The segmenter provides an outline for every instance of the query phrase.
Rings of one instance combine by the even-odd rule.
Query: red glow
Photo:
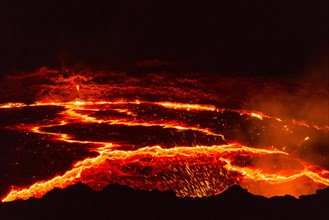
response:
[[[65,102],[41,102],[29,105],[18,103],[1,104],[0,108],[18,108],[26,106],[34,107],[43,106],[59,106],[65,109],[55,119],[48,123],[41,124],[17,125],[15,129],[50,136],[57,141],[97,146],[90,149],[97,152],[98,156],[90,157],[75,163],[71,169],[60,175],[47,180],[38,181],[28,187],[13,187],[7,195],[2,198],[4,202],[33,197],[40,198],[54,188],[64,188],[79,182],[85,183],[95,189],[100,190],[107,185],[115,182],[135,188],[150,190],[154,189],[174,191],[179,197],[200,197],[218,194],[233,184],[239,184],[253,193],[269,197],[272,196],[289,194],[297,197],[301,195],[313,193],[318,189],[329,186],[329,171],[319,166],[306,162],[285,150],[272,147],[258,147],[246,146],[233,140],[229,140],[214,129],[186,123],[176,120],[161,118],[142,119],[137,117],[140,105],[145,105],[151,107],[160,107],[185,112],[221,112],[225,111],[234,112],[261,120],[268,118],[275,120],[283,127],[298,125],[309,127],[314,126],[292,120],[273,118],[262,113],[244,110],[219,109],[215,106],[207,105],[170,102],[128,101],[121,100],[117,101],[105,101],[89,102],[85,101]],[[46,129],[58,126],[65,126],[74,123],[105,124],[110,125],[153,127],[160,127],[164,129],[173,129],[177,131],[189,131],[198,132],[209,137],[216,137],[227,144],[211,145],[177,146],[169,148],[165,146],[148,146],[127,150],[120,149],[122,144],[112,142],[93,140],[79,140],[73,135],[49,131]],[[116,111],[127,116],[120,118],[114,118],[103,116],[96,116],[91,113],[110,109]],[[278,160],[282,168],[277,168],[275,164],[267,161]],[[310,137],[304,137],[299,141],[308,141]],[[246,163],[245,159],[253,161],[252,163]],[[327,131],[324,127],[316,127]],[[289,128],[286,132],[290,132]],[[294,186],[298,185],[298,189]]]

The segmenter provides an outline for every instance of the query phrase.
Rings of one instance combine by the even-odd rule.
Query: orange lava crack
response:
[[[226,110],[210,105],[168,102],[128,101],[120,100],[111,102],[107,101],[87,102],[81,101],[57,103],[37,103],[28,105],[23,103],[8,103],[0,105],[4,109],[13,108],[45,106],[58,106],[66,108],[60,113],[59,118],[45,124],[25,125],[17,125],[17,129],[50,136],[55,140],[64,142],[96,145],[97,147],[94,151],[98,152],[98,156],[84,159],[75,163],[72,168],[63,174],[47,180],[39,181],[30,186],[24,187],[12,187],[8,194],[3,197],[1,201],[6,202],[21,199],[25,200],[32,197],[40,198],[54,188],[65,188],[78,182],[83,182],[95,189],[99,190],[111,183],[115,182],[135,188],[146,189],[173,190],[179,197],[200,197],[218,194],[233,184],[238,184],[255,194],[266,196],[282,195],[289,194],[297,197],[301,195],[313,193],[318,189],[329,186],[329,171],[321,167],[307,163],[284,151],[271,147],[263,149],[246,146],[226,140],[223,135],[213,131],[209,128],[203,128],[199,126],[191,126],[174,120],[146,120],[135,119],[136,113],[130,109],[122,108],[114,108],[114,110],[132,117],[132,119],[115,119],[105,118],[99,119],[81,111],[89,110],[98,111],[100,106],[111,105],[138,105],[143,104],[161,106],[165,108],[188,111],[215,111],[220,112]],[[45,128],[74,123],[98,123],[112,125],[137,126],[149,127],[156,126],[166,129],[187,130],[196,131],[211,136],[219,137],[227,144],[206,146],[178,146],[171,148],[156,146],[142,147],[136,150],[121,150],[115,149],[120,145],[116,143],[97,141],[86,141],[78,140],[72,135],[46,131]],[[280,159],[283,164],[289,164],[293,161],[294,166],[283,169],[276,169],[272,167],[262,166],[262,161],[270,160],[273,156]],[[328,126],[322,127],[293,120],[273,118],[283,124],[289,123],[328,131]],[[262,113],[244,110],[227,110],[261,120],[265,118],[272,118]],[[237,162],[240,157],[250,159],[259,163]],[[102,177],[102,183],[96,177]],[[132,181],[132,176],[138,179]],[[308,141],[308,137],[301,141]],[[258,187],[262,183],[264,187]]]

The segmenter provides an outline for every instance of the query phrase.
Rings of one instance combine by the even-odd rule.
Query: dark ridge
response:
[[[50,192],[41,199],[37,199],[33,198],[26,201],[17,201],[0,204],[0,219],[7,219],[119,219],[243,219],[328,219],[329,213],[328,209],[329,205],[329,188],[318,190],[316,195],[302,196],[299,200],[290,196],[276,197],[268,199],[260,196],[255,196],[238,186],[234,186],[219,195],[206,198],[177,198],[172,191],[160,192],[156,190],[151,192],[133,189],[127,186],[123,186],[116,184],[110,185],[100,192],[94,191],[84,184],[79,183],[62,190],[56,189]]]

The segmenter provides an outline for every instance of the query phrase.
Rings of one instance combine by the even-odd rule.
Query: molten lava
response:
[[[238,184],[252,193],[268,197],[288,194],[296,197],[313,193],[317,190],[329,186],[329,171],[306,156],[298,149],[305,147],[305,143],[320,135],[328,136],[328,126],[320,126],[310,123],[282,118],[272,117],[259,112],[242,109],[225,109],[211,105],[171,102],[161,102],[137,100],[97,101],[77,101],[72,102],[37,102],[33,104],[15,103],[0,104],[0,111],[12,110],[46,112],[43,117],[32,122],[13,123],[5,127],[6,130],[35,136],[36,139],[66,144],[65,146],[78,145],[93,155],[84,157],[83,159],[72,162],[72,166],[64,172],[54,172],[53,177],[30,180],[31,184],[12,185],[2,197],[2,202],[34,197],[40,198],[54,188],[63,188],[81,181],[96,190],[101,190],[110,183],[117,183],[135,188],[148,190],[157,189],[161,191],[171,190],[181,197],[201,197],[219,194],[232,185]],[[76,84],[76,91],[82,90],[80,86]],[[276,137],[272,137],[273,131],[277,132]],[[244,131],[248,136],[242,135]]]

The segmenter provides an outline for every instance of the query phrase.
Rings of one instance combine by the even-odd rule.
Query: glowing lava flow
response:
[[[226,113],[243,115],[256,120],[271,119],[283,127],[288,123],[297,126],[315,127],[305,123],[300,125],[292,120],[285,120],[250,111],[220,109],[210,105],[164,102],[132,101],[122,101],[107,101],[89,102],[37,103],[29,105],[21,103],[11,103],[0,105],[4,109],[31,107],[33,108],[55,106],[63,108],[54,119],[41,123],[21,124],[11,127],[10,129],[47,136],[59,142],[83,144],[90,147],[90,151],[98,152],[97,156],[86,158],[73,164],[73,167],[64,173],[47,180],[40,180],[29,186],[23,187],[12,187],[9,192],[2,198],[2,202],[33,197],[40,198],[54,188],[64,188],[79,182],[87,184],[95,190],[101,190],[107,185],[115,182],[124,185],[128,185],[134,188],[147,190],[158,189],[162,191],[171,190],[181,197],[199,197],[215,195],[220,193],[234,184],[239,184],[253,193],[269,197],[272,196],[289,194],[297,197],[301,195],[313,193],[318,189],[329,186],[329,171],[322,167],[304,161],[288,151],[282,150],[278,147],[252,147],[230,138],[220,132],[221,127],[215,127],[212,123],[206,124],[191,121],[194,115],[203,112],[213,112],[212,118],[216,119]],[[87,126],[98,125],[144,128],[159,128],[170,131],[174,137],[180,136],[181,141],[186,141],[186,132],[190,132],[195,139],[202,138],[209,145],[201,144],[179,145],[174,140],[174,146],[168,146],[164,144],[135,146],[136,144],[111,141],[111,135],[108,140],[94,140],[79,138],[74,133],[62,132],[61,129],[73,125]],[[171,111],[166,115],[158,117],[159,112]],[[309,137],[302,136],[301,141],[308,141]],[[319,129],[327,130],[318,126]]]

